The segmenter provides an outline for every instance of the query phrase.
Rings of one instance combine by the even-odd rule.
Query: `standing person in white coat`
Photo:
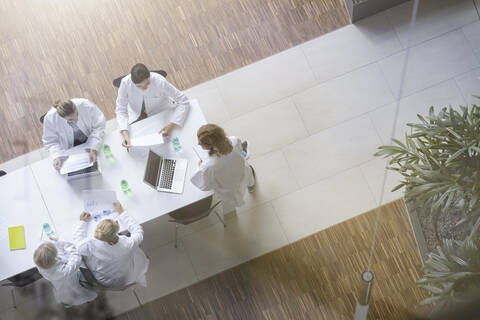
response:
[[[45,148],[49,151],[52,158],[55,169],[59,170],[62,163],[62,159],[66,154],[67,150],[77,145],[84,144],[86,149],[90,149],[90,162],[96,162],[97,154],[102,142],[106,121],[102,111],[93,103],[87,99],[79,98],[74,98],[69,100],[63,101],[59,100],[55,101],[52,107],[44,117],[43,126],[43,134],[42,138]]]
[[[191,182],[200,189],[205,191],[210,190],[214,190],[219,199],[222,201],[224,213],[228,213],[234,211],[236,207],[243,205],[245,192],[248,188],[249,192],[253,192],[255,185],[255,173],[253,167],[250,166],[242,154],[242,142],[236,137],[227,137],[223,129],[215,124],[208,124],[199,128],[197,134],[199,145],[204,149],[209,151],[209,158],[200,161],[198,170],[191,178]]]
[[[134,218],[128,215],[124,210],[119,202],[114,203],[116,212],[119,214],[117,222],[110,219],[105,219],[99,222],[96,228],[95,233],[93,238],[87,236],[89,215],[87,212],[80,215],[80,223],[74,234],[74,239],[77,245],[79,253],[86,258],[85,263],[92,272],[97,281],[105,286],[114,287],[122,287],[133,283],[137,283],[146,287],[146,280],[145,275],[148,269],[149,261],[142,250],[139,246],[143,239],[143,229]],[[119,222],[131,233],[130,237],[122,235],[118,236],[119,228]]]
[[[185,120],[190,106],[188,99],[185,95],[171,84],[162,76],[154,72],[150,72],[144,64],[138,63],[132,67],[131,73],[123,78],[120,85],[116,102],[116,112],[119,129],[122,136],[122,145],[128,148],[130,145],[128,126],[133,123],[141,120],[165,110],[171,109],[175,109],[170,123],[160,131],[164,136],[168,136],[175,125],[182,127]]]
[[[37,248],[34,254],[34,261],[40,273],[43,277],[51,282],[54,288],[54,294],[57,301],[67,306],[79,305],[94,300],[97,296],[96,292],[82,287],[79,283],[79,268],[82,262],[81,257],[73,244],[52,237],[53,242],[44,242]]]

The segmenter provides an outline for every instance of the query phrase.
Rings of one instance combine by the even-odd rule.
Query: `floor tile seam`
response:
[[[474,56],[477,63],[477,67],[480,63],[480,60],[476,53],[476,51],[473,45],[466,35],[463,26],[460,31],[463,36],[463,37],[470,48],[471,50],[472,55]]]
[[[458,76],[453,79],[453,80],[457,89],[460,93],[466,106],[468,106],[468,101],[467,97],[461,89],[461,88],[458,82]],[[470,70],[469,72],[471,72]]]

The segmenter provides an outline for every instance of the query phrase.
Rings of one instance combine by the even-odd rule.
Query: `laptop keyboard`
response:
[[[175,169],[176,161],[171,159],[164,159],[163,162],[162,167],[161,178],[160,176],[159,187],[162,188],[167,189],[171,189],[172,187],[173,178]]]

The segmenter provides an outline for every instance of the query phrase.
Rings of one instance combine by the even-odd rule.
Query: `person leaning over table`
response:
[[[94,276],[102,285],[112,287],[122,287],[133,283],[137,283],[146,287],[146,279],[145,275],[149,266],[149,261],[142,250],[139,246],[143,239],[143,229],[134,218],[128,215],[124,210],[118,201],[114,203],[115,211],[119,214],[117,222],[111,219],[105,219],[99,222],[97,226],[93,238],[87,235],[90,214],[84,212],[80,216],[80,223],[76,229],[73,237],[78,249],[79,254],[85,257],[85,263],[92,272]],[[130,232],[130,237],[123,235],[118,235],[119,229],[119,221]]]
[[[34,253],[34,261],[40,274],[46,279],[50,281],[54,288],[54,294],[57,301],[67,306],[79,305],[94,300],[98,295],[93,291],[82,287],[79,283],[79,268],[82,262],[81,256],[73,244],[56,238],[51,238],[52,241],[44,242],[38,247]]]
[[[62,163],[62,158],[67,150],[73,147],[81,144],[85,144],[85,149],[89,149],[91,162],[95,162],[97,158],[97,153],[102,143],[106,121],[105,117],[101,110],[92,102],[86,99],[80,98],[75,98],[64,101],[58,100],[54,102],[52,107],[47,113],[44,118],[43,125],[43,134],[42,138],[44,146],[49,152],[53,160],[53,165],[58,171]]]
[[[237,138],[233,136],[227,137],[224,130],[220,127],[214,124],[205,124],[197,130],[198,144],[204,149],[209,151],[209,158],[200,161],[198,169],[191,178],[192,184],[204,191],[213,190],[222,202],[224,213],[229,213],[244,204],[244,199],[245,191],[253,192],[255,187],[255,173],[253,167],[249,165],[242,153],[242,142]]]
[[[171,84],[162,76],[154,72],[150,72],[144,64],[138,63],[132,67],[131,73],[123,78],[120,85],[116,102],[116,113],[119,129],[122,136],[122,144],[125,148],[130,146],[130,141],[128,129],[129,125],[165,110],[171,109],[175,108],[171,122],[160,131],[164,136],[168,136],[175,125],[183,126],[185,120],[189,110],[189,102],[187,97],[180,91]]]

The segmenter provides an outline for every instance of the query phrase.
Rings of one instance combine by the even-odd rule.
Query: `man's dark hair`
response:
[[[141,63],[137,63],[132,67],[131,72],[131,78],[133,82],[133,83],[138,84],[150,77],[150,73],[148,69],[145,65]]]

